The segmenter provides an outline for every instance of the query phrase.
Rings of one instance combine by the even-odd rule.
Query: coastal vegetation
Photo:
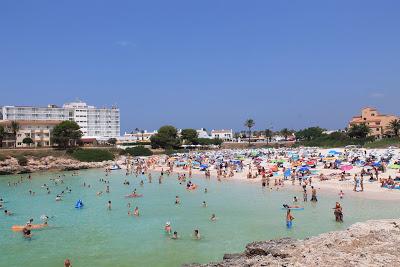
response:
[[[196,129],[183,129],[179,137],[177,129],[173,126],[167,125],[168,126],[163,126],[159,129],[157,134],[153,135],[150,139],[151,143],[150,143],[152,148],[155,149],[161,148],[167,151],[175,150],[179,150],[183,145],[199,145],[203,146],[210,145],[217,145],[217,146],[221,145],[223,141],[217,138],[213,139],[205,138],[199,138]]]
[[[79,126],[76,122],[72,121],[64,121],[54,127],[52,134],[53,143],[58,145],[60,148],[65,149],[72,146],[76,146],[78,142],[81,138],[82,137],[82,133]]]
[[[128,154],[132,156],[149,156],[153,155],[153,153],[150,149],[143,146],[135,146],[137,147],[126,148],[125,151],[126,153],[124,154]]]
[[[115,159],[115,155],[111,152],[109,150],[103,149],[83,149],[79,148],[77,149],[73,149],[70,153],[71,157],[82,162],[99,162],[103,161],[114,160]]]

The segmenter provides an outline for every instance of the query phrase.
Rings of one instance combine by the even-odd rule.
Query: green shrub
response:
[[[152,151],[149,149],[143,146],[135,146],[137,147],[128,148],[124,151],[127,153],[131,155],[132,156],[149,156],[153,155]]]
[[[129,143],[124,143],[120,145],[125,146],[134,146],[138,145],[140,146],[151,145],[151,142],[131,142]]]
[[[365,147],[370,148],[386,148],[390,146],[395,146],[400,147],[400,138],[396,138],[395,137],[391,138],[386,138],[374,141],[375,142],[370,142],[365,144]]]
[[[22,166],[27,166],[28,162],[27,158],[24,156],[17,156],[16,158],[18,162],[19,165]]]
[[[115,157],[114,154],[107,150],[101,149],[77,149],[72,152],[71,156],[76,159],[83,162],[99,162],[103,161],[114,160]]]
[[[4,155],[0,154],[0,161],[5,161],[8,157]]]

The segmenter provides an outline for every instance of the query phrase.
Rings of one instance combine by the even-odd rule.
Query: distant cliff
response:
[[[321,235],[303,240],[298,240],[287,238],[275,240],[256,242],[248,244],[244,252],[237,254],[225,254],[222,262],[200,265],[202,264],[186,264],[185,267],[201,267],[250,266],[358,266],[400,266],[400,219],[393,219],[391,220],[384,220],[368,221],[364,223],[356,223],[346,230],[326,233]]]

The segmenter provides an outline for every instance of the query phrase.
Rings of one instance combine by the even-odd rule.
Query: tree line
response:
[[[166,125],[159,128],[158,133],[150,137],[151,146],[155,149],[159,148],[166,149],[177,149],[184,145],[221,145],[223,141],[220,139],[198,138],[198,132],[194,129],[183,129],[179,135],[177,130],[174,126]]]

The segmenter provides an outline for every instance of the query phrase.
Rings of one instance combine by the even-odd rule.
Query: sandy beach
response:
[[[384,188],[381,185],[378,181],[370,182],[366,179],[364,183],[364,191],[353,191],[354,185],[353,178],[355,174],[361,174],[362,167],[355,166],[349,171],[345,181],[340,181],[340,175],[342,171],[339,169],[325,169],[322,163],[319,163],[313,170],[329,178],[328,180],[320,181],[317,177],[313,177],[312,184],[317,190],[318,194],[338,195],[341,190],[342,190],[346,197],[352,197],[379,200],[400,200],[400,190]],[[247,175],[249,171],[248,166],[251,168],[250,172],[253,173],[257,172],[257,168],[252,163],[251,159],[246,158],[243,163],[247,167],[241,172],[235,172],[233,177],[225,178],[221,178],[221,181],[227,181],[234,180],[254,184],[254,186],[261,186],[262,180],[261,176],[249,179]],[[278,190],[295,191],[302,195],[302,189],[299,185],[297,179],[294,186],[290,180],[283,181],[283,186],[272,186],[271,190]],[[385,173],[380,173],[378,178],[384,178],[400,176],[399,170],[391,169],[387,169]],[[182,167],[174,167],[174,173],[188,174],[189,170]],[[159,172],[167,170],[168,166],[165,164],[157,164],[154,169],[154,170]],[[193,175],[199,175],[205,177],[204,172],[198,169],[192,168],[191,170]],[[217,179],[217,169],[210,168],[211,179]],[[271,177],[271,185],[274,179],[283,179],[283,175],[282,171],[279,171],[277,176]],[[333,149],[320,149],[320,154],[324,154]],[[386,149],[374,149],[373,152],[383,153]],[[335,148],[336,151],[340,152],[344,152],[344,148]],[[400,153],[400,149],[396,149],[396,153]],[[373,150],[366,150],[370,152]]]

